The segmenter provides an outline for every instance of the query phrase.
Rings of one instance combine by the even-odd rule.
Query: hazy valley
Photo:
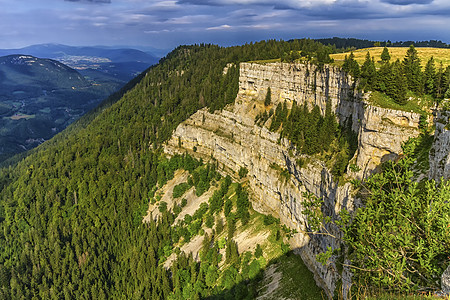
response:
[[[0,155],[1,161],[13,155],[33,148],[47,140],[94,107],[158,60],[154,57],[141,51],[130,49],[107,49],[91,47],[72,47],[61,45],[38,45],[20,49],[0,50],[0,54],[16,53],[0,57],[0,125],[1,129],[0,138]]]

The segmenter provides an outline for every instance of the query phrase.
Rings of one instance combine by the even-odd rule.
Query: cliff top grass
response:
[[[450,65],[450,49],[438,48],[423,48],[417,47],[418,55],[421,61],[422,68],[423,66],[424,68],[428,60],[432,57],[434,58],[436,67],[438,68],[441,61],[444,69]],[[354,51],[353,52],[356,60],[361,66],[365,59],[367,52],[370,52],[370,55],[374,57],[376,66],[378,67],[380,66],[381,58],[380,57],[384,47],[374,47],[370,48],[359,49]],[[406,47],[388,47],[389,52],[391,56],[391,63],[399,59],[402,61],[406,54],[406,51],[410,48]],[[343,65],[345,56],[350,54],[349,52],[343,53],[332,54],[329,56],[335,60],[335,64],[341,66]]]
[[[423,97],[418,97],[413,93],[409,91],[407,97],[408,95],[409,99],[406,104],[402,105],[397,103],[391,98],[385,94],[377,91],[372,91],[370,97],[368,101],[370,104],[384,108],[413,112],[421,114],[427,114],[427,108],[430,107],[433,102],[432,96],[427,95],[421,96]]]
[[[265,64],[272,63],[281,62],[281,58],[275,58],[275,59],[259,60],[249,61],[245,63],[250,63]]]

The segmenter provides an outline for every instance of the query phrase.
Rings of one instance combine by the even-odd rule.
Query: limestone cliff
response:
[[[359,167],[359,171],[348,171],[349,176],[361,178],[371,173],[381,161],[394,157],[401,151],[401,143],[411,136],[418,135],[419,115],[376,107],[368,104],[369,94],[364,94],[355,89],[353,79],[336,67],[330,66],[319,67],[309,64],[272,63],[268,64],[242,63],[240,67],[239,93],[234,104],[221,111],[210,113],[205,109],[199,111],[186,121],[178,126],[165,148],[166,153],[171,154],[189,152],[193,155],[207,159],[212,157],[219,162],[219,166],[224,173],[235,175],[241,167],[247,167],[250,191],[255,209],[278,216],[284,224],[298,231],[290,242],[292,247],[300,254],[307,265],[314,273],[317,281],[331,298],[337,285],[341,281],[344,295],[350,281],[348,271],[339,274],[333,260],[329,265],[323,266],[316,262],[315,256],[330,247],[334,249],[339,247],[340,230],[331,226],[327,229],[331,235],[314,235],[310,237],[306,232],[310,230],[303,212],[305,199],[303,192],[309,192],[324,200],[321,210],[324,214],[335,218],[342,208],[352,211],[358,201],[355,197],[350,183],[338,184],[323,162],[309,157],[310,163],[301,166],[297,163],[300,157],[288,141],[275,132],[271,132],[264,126],[257,126],[254,121],[256,115],[265,109],[264,99],[269,86],[272,93],[272,107],[286,101],[289,108],[294,101],[298,104],[318,105],[324,113],[327,100],[331,102],[332,108],[341,123],[350,122],[353,130],[358,133],[358,149],[352,162]]]
[[[447,180],[450,176],[450,133],[449,122],[450,112],[448,111],[438,112],[435,124],[436,127],[435,132],[433,146],[430,152],[429,159],[430,165],[429,178],[439,181],[442,177]]]

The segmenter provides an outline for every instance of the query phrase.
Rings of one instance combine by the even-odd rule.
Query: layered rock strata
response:
[[[438,181],[442,178],[446,180],[450,178],[450,127],[449,123],[450,111],[444,111],[442,112],[438,112],[437,115],[435,125],[436,126],[433,145],[430,151],[429,160],[430,163],[429,178]]]
[[[417,135],[419,116],[415,114],[386,109],[368,105],[366,101],[368,96],[355,90],[353,79],[336,67],[280,63],[261,64],[253,63],[241,63],[240,68],[240,89],[234,105],[223,110],[210,113],[205,109],[198,111],[186,121],[178,126],[165,148],[166,153],[171,154],[188,152],[192,155],[206,159],[213,158],[218,162],[222,172],[234,176],[242,166],[248,169],[248,182],[254,208],[261,212],[270,213],[280,218],[282,223],[298,231],[290,241],[292,247],[300,254],[307,265],[315,273],[316,282],[323,287],[329,297],[332,296],[337,285],[342,286],[344,295],[350,284],[349,271],[345,270],[339,275],[333,259],[326,267],[316,261],[316,255],[331,247],[335,249],[340,247],[340,230],[331,225],[321,234],[309,235],[310,227],[304,214],[305,192],[311,193],[324,201],[321,210],[323,214],[335,219],[342,208],[353,211],[356,202],[350,183],[338,184],[324,164],[314,158],[297,155],[296,151],[286,139],[280,137],[279,133],[271,132],[264,126],[257,126],[254,121],[256,114],[285,102],[289,108],[294,102],[302,106],[305,102],[309,106],[317,105],[324,113],[327,100],[331,102],[333,110],[341,123],[349,122],[353,130],[358,133],[358,150],[352,161],[358,167],[354,173],[349,172],[349,176],[361,178],[370,174],[382,160],[392,158],[401,152],[401,143],[411,136]],[[269,107],[264,106],[264,98],[270,86],[273,101]],[[305,158],[309,163],[305,164]]]

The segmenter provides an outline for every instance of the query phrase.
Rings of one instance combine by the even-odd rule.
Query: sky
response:
[[[18,48],[34,44],[55,43],[77,46],[105,45],[109,46],[152,47],[162,49],[171,49],[181,44],[212,43],[228,46],[266,39],[275,39],[343,37],[350,37],[382,41],[427,40],[436,39],[450,44],[450,0],[281,0],[277,1],[261,0],[55,0],[0,0],[0,48]]]

